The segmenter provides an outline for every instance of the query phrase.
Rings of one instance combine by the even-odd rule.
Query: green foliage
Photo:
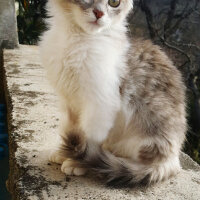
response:
[[[22,44],[28,44],[32,45],[37,43],[41,34],[46,28],[45,24],[43,19],[47,17],[47,13],[45,9],[45,5],[47,0],[16,0],[16,1],[19,5],[19,9],[17,14],[18,30],[19,42]]]

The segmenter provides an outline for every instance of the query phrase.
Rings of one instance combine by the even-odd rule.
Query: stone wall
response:
[[[17,47],[18,43],[17,28],[16,23],[15,8],[14,4],[14,0],[0,0],[0,47],[5,48],[13,48]]]

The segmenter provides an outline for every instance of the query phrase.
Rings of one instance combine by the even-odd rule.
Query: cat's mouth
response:
[[[88,23],[99,26],[100,25],[98,21],[99,20],[96,20]]]

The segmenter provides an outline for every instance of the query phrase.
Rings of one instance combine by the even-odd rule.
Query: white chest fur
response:
[[[76,95],[79,98],[87,94],[87,99],[97,95],[99,99],[106,98],[113,98],[113,95],[118,95],[119,82],[122,65],[124,65],[123,60],[124,49],[120,48],[121,43],[107,36],[101,35],[97,36],[76,34],[62,34],[56,36],[56,40],[55,42],[54,31],[50,30],[46,35],[41,45],[42,55],[44,64],[47,69],[48,76],[51,82],[59,93],[67,97]]]

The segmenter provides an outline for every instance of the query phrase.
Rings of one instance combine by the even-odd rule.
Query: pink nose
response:
[[[101,18],[104,14],[103,12],[97,9],[94,9],[93,12],[97,19]]]

